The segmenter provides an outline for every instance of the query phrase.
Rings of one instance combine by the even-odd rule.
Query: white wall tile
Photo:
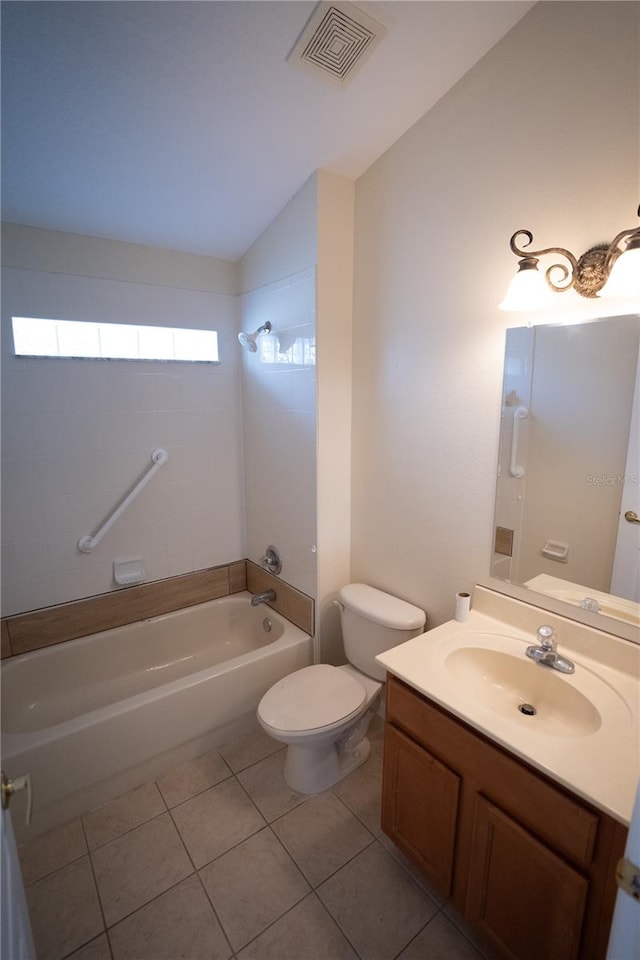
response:
[[[7,561],[3,566],[3,616],[113,590],[112,563],[115,558],[143,556],[148,579],[156,579],[245,556],[240,404],[240,359],[237,341],[237,297],[129,283],[11,269],[3,271],[2,337],[3,350],[3,458],[2,471],[3,533]],[[116,361],[15,359],[9,327],[11,314],[177,325],[206,329],[213,321],[219,332],[220,365]],[[94,532],[148,468],[153,449],[166,447],[171,457],[89,556],[77,551],[78,537]]]
[[[39,497],[41,493],[39,466],[40,461],[31,456],[23,459],[13,460],[4,460],[2,464],[2,496],[3,510],[16,500]]]
[[[41,498],[23,498],[12,502],[11,509],[6,511],[1,527],[2,543],[14,543],[23,540],[32,540],[42,536],[45,529],[43,504]]]
[[[286,363],[281,357],[273,364],[262,363],[259,353],[243,352],[243,414],[247,549],[248,557],[258,563],[268,543],[277,544],[283,559],[283,579],[312,596],[316,594],[316,555],[311,551],[315,541],[316,517],[315,481],[316,454],[315,417],[315,368]],[[300,334],[315,340],[315,270],[308,270],[245,294],[241,299],[241,329],[250,332],[268,320],[274,325],[270,336],[282,349]]]

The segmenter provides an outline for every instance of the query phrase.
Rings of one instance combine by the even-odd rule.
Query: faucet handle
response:
[[[556,649],[557,645],[555,630],[551,625],[541,625],[537,630],[537,639],[541,647],[545,650],[552,651]]]

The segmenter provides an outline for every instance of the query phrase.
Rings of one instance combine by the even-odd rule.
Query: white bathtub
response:
[[[16,777],[31,771],[33,788],[33,823],[28,832],[20,828],[24,799],[17,793],[12,801],[13,819],[22,836],[33,836],[116,796],[248,730],[254,722],[256,706],[264,693],[278,679],[312,662],[311,638],[266,606],[250,607],[250,593],[241,593],[8,659],[2,666],[2,764],[7,776]],[[265,619],[272,625],[268,633],[263,626]]]

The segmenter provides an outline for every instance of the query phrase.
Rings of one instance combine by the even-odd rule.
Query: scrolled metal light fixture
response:
[[[551,294],[573,289],[582,297],[591,298],[601,296],[621,298],[640,297],[640,228],[632,228],[620,232],[609,244],[599,244],[590,248],[578,258],[570,251],[561,247],[550,247],[539,250],[530,250],[529,246],[533,241],[533,234],[528,230],[518,230],[510,238],[510,247],[513,253],[519,257],[518,271],[512,279],[500,309],[510,311],[540,309],[553,303]],[[565,259],[568,263],[553,263],[542,276],[538,269],[539,257],[557,254]],[[520,247],[517,240],[524,236],[527,240]]]

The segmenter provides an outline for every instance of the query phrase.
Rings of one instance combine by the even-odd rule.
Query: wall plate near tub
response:
[[[113,561],[113,578],[118,585],[127,586],[141,583],[146,580],[146,573],[143,564],[142,558],[136,558],[132,559]]]

